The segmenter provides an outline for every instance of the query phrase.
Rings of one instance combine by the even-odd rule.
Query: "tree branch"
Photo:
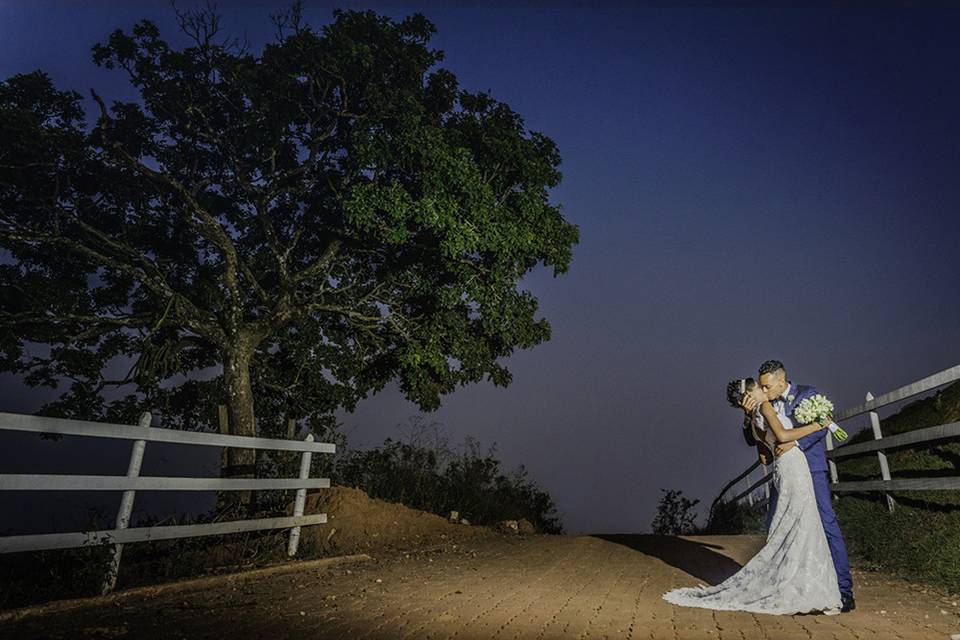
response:
[[[230,294],[232,305],[228,318],[229,330],[238,331],[242,320],[242,296],[239,285],[240,259],[231,238],[212,214],[202,207],[191,192],[173,176],[156,171],[148,167],[128,152],[116,141],[107,141],[103,126],[98,124],[101,139],[104,146],[115,150],[121,158],[154,180],[171,188],[184,199],[197,219],[190,215],[185,216],[186,222],[208,240],[220,249],[225,261],[223,280]],[[101,110],[101,119],[106,122],[111,122],[105,106],[99,95],[91,88],[91,94]]]
[[[61,235],[52,235],[15,228],[0,228],[0,237],[27,242],[37,242],[63,246],[84,257],[109,269],[115,269],[129,276],[163,299],[174,299],[178,317],[182,319],[185,325],[192,330],[218,344],[225,344],[225,335],[213,319],[204,319],[204,313],[189,300],[172,289],[163,278],[153,277],[134,265],[119,260],[114,256],[109,256],[83,244]]]
[[[321,256],[316,261],[293,276],[292,281],[295,285],[312,278],[322,272],[336,256],[342,244],[342,240],[338,239],[334,239],[328,245]]]

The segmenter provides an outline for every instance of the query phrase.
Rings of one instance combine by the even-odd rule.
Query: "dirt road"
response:
[[[758,549],[758,537],[730,536],[674,538],[626,535],[592,536],[538,536],[520,537],[494,536],[449,542],[423,550],[371,552],[369,561],[244,580],[200,590],[176,590],[156,596],[135,596],[113,603],[0,623],[2,638],[74,638],[199,639],[203,638],[274,639],[490,639],[616,638],[673,639],[837,639],[947,639],[960,632],[960,608],[955,600],[887,576],[855,570],[858,610],[838,616],[767,616],[674,607],[659,597],[671,587],[713,582],[733,572]]]

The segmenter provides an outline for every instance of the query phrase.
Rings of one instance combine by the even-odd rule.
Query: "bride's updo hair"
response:
[[[756,386],[756,381],[752,378],[736,379],[728,383],[726,391],[728,403],[735,408],[741,408],[741,403],[745,395]]]

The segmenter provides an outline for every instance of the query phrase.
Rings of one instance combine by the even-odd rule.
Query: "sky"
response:
[[[552,340],[504,359],[514,378],[507,389],[486,382],[459,389],[423,420],[439,423],[454,443],[470,435],[491,446],[508,469],[521,464],[554,499],[568,533],[648,532],[662,489],[678,489],[708,506],[721,486],[756,458],[739,434],[740,416],[724,402],[727,381],[754,374],[764,359],[782,360],[792,381],[815,385],[841,409],[862,402],[868,390],[877,395],[960,363],[960,250],[960,182],[955,174],[960,163],[960,48],[956,44],[960,13],[953,9],[869,9],[724,7],[566,3],[340,3],[308,2],[305,18],[316,27],[331,20],[331,7],[370,8],[396,19],[420,11],[438,28],[430,46],[445,51],[444,67],[469,91],[488,91],[522,115],[527,128],[553,138],[561,152],[563,180],[549,198],[581,232],[568,273],[557,276],[540,266],[520,283],[540,299],[539,313],[552,325]],[[41,68],[59,87],[121,100],[136,98],[120,72],[96,68],[89,49],[118,27],[127,31],[142,17],[157,23],[168,42],[185,43],[166,3],[85,3],[83,9],[63,2],[13,2],[0,0],[0,79]],[[420,412],[392,384],[348,413],[338,413],[353,449],[379,445]],[[285,3],[219,3],[227,32],[246,36],[255,50],[274,37],[268,15]],[[0,472],[50,472],[62,445],[5,436]],[[0,411],[32,412],[44,397],[5,375],[0,393]],[[104,456],[85,444],[69,463],[82,466]],[[125,448],[121,445],[112,471],[90,468],[86,473],[123,473]],[[167,451],[147,463],[157,465],[180,454]],[[852,432],[867,423],[854,419],[843,427]],[[56,496],[62,507],[80,498]],[[176,508],[173,496],[156,508]]]

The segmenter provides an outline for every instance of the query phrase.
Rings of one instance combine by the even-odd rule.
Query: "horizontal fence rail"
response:
[[[190,537],[196,537],[319,524],[328,522],[326,514],[260,519],[201,524],[148,527],[115,530],[0,537],[0,553],[5,553],[73,548],[96,545],[121,544],[135,542],[165,540]]]
[[[835,420],[839,421],[860,415],[929,391],[960,379],[960,365],[957,365],[872,399],[860,405],[838,412],[835,416]]]
[[[950,490],[960,490],[960,476],[956,477],[910,478],[895,478],[887,480],[852,481],[837,483],[831,487],[833,492],[841,493],[877,491],[887,492],[894,491]]]
[[[115,530],[19,535],[0,537],[0,553],[50,550],[102,545],[113,545],[113,554],[102,588],[104,594],[115,587],[123,545],[127,543],[289,528],[288,556],[296,555],[301,527],[328,522],[326,514],[303,515],[307,489],[330,488],[329,478],[309,478],[312,453],[336,453],[336,444],[315,442],[311,433],[302,441],[182,431],[150,427],[151,415],[145,412],[137,425],[113,424],[0,412],[0,430],[131,440],[132,448],[127,474],[123,476],[34,474],[0,474],[0,491],[123,491]],[[249,491],[254,490],[297,490],[292,516],[185,525],[128,528],[136,491]],[[139,476],[146,442],[153,442],[294,452],[301,454],[300,477],[274,479],[170,477]]]
[[[252,479],[208,478],[124,476],[5,474],[0,476],[0,490],[28,491],[32,490],[51,491],[148,491],[170,490],[179,491],[239,491],[262,490],[282,490],[306,488],[329,488],[329,479],[324,478],[306,479]]]
[[[738,501],[751,495],[761,487],[772,480],[772,474],[767,474],[758,481],[751,485],[732,499],[734,501]]]
[[[867,392],[865,403],[837,412],[833,418],[837,423],[869,412],[874,441],[835,446],[829,432],[825,437],[831,477],[830,487],[831,493],[880,492],[886,494],[888,507],[892,512],[895,503],[890,493],[898,491],[960,490],[960,477],[920,478],[891,478],[885,451],[921,445],[927,446],[941,442],[960,438],[960,422],[933,426],[891,436],[882,436],[879,418],[875,410],[960,380],[960,364],[876,397]],[[756,462],[723,487],[711,506],[711,515],[718,503],[725,502],[738,502],[747,498],[752,504],[760,488],[764,487],[767,496],[770,488],[764,486],[772,480],[772,470],[756,482],[751,483],[750,472],[762,465]],[[836,463],[838,459],[871,453],[877,454],[881,470],[881,479],[875,480],[838,482]],[[746,478],[747,488],[739,491],[734,488]],[[726,497],[730,493],[736,493],[731,497]]]
[[[929,444],[960,437],[960,421],[943,425],[920,429],[891,436],[886,436],[879,440],[862,443],[845,445],[827,452],[828,459],[835,459],[883,450],[907,447],[919,444]]]
[[[193,432],[141,426],[93,422],[0,412],[0,429],[5,430],[132,440],[206,446],[301,452],[335,453],[335,444],[274,439],[199,432]]]

